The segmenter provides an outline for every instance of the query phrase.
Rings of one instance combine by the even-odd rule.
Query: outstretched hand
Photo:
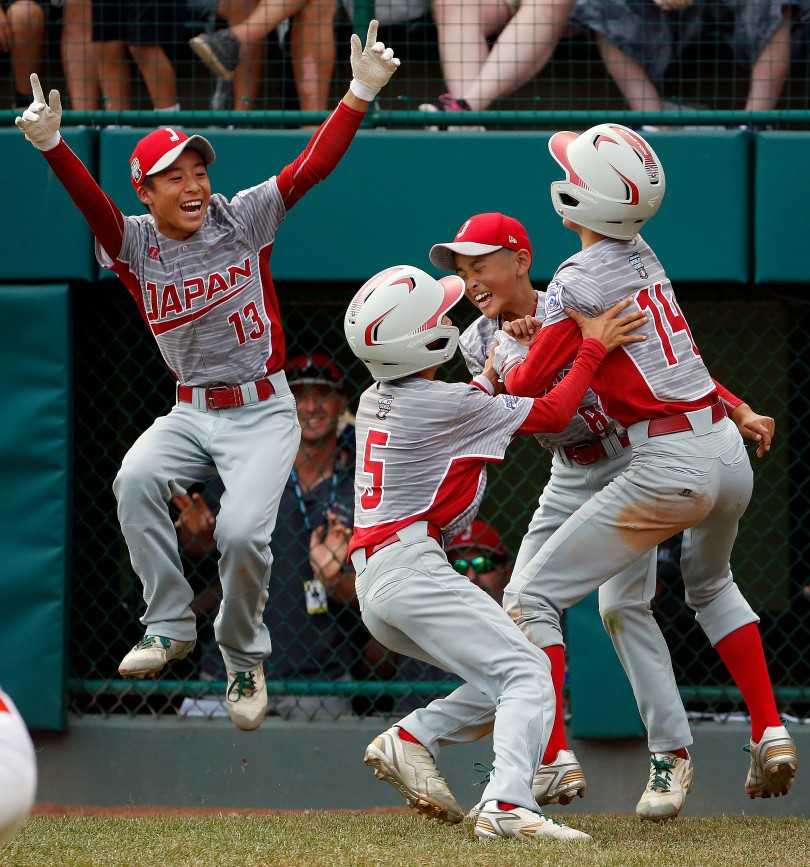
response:
[[[46,104],[43,91],[37,73],[32,73],[30,77],[33,100],[29,107],[24,110],[23,114],[15,119],[15,123],[24,133],[27,139],[38,149],[44,151],[50,150],[58,144],[61,137],[59,131],[62,115],[61,98],[58,90],[54,89],[50,91],[48,104]]]
[[[372,102],[379,92],[388,82],[400,64],[399,58],[395,57],[393,50],[377,40],[378,21],[374,19],[370,22],[364,47],[362,48],[359,36],[353,33],[351,37],[351,65],[353,76],[350,89],[355,96],[367,102]]]
[[[583,339],[593,338],[602,342],[608,352],[621,346],[646,340],[646,336],[633,333],[648,321],[648,317],[640,309],[620,317],[619,314],[633,302],[633,298],[625,298],[597,317],[590,318],[569,307],[564,308],[566,313],[579,327],[582,333]]]

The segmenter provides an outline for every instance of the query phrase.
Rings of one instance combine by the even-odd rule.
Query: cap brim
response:
[[[328,380],[324,378],[311,376],[309,377],[290,378],[288,373],[288,383],[290,387],[297,386],[301,386],[320,385],[332,388],[342,393],[344,383]]]
[[[502,249],[501,245],[489,245],[471,242],[458,242],[460,243],[439,244],[432,247],[429,254],[430,261],[438,268],[444,271],[455,272],[456,268],[454,255],[458,254],[471,256],[484,255]]]
[[[191,147],[199,152],[208,166],[216,160],[215,153],[213,148],[208,140],[199,135],[193,135],[168,152],[156,162],[154,166],[147,172],[147,176],[153,175],[170,167],[186,148]]]

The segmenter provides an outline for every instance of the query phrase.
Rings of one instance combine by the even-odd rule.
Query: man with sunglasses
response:
[[[468,529],[457,535],[446,551],[448,557],[454,569],[480,587],[497,601],[501,602],[504,588],[512,573],[512,564],[498,532],[492,525],[476,518]]]

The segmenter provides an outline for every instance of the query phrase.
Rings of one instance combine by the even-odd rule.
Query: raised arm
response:
[[[371,20],[364,47],[356,33],[351,36],[351,63],[353,78],[340,104],[315,132],[303,152],[279,173],[277,181],[287,209],[293,206],[307,191],[330,174],[342,158],[354,137],[369,105],[389,80],[401,63],[392,50],[377,40],[378,21]]]
[[[120,252],[123,233],[124,216],[112,201],[101,189],[84,165],[62,139],[60,129],[62,111],[59,90],[51,90],[47,105],[37,73],[32,73],[30,77],[33,99],[31,105],[14,121],[28,141],[41,152],[77,207],[83,214],[92,232],[109,256],[115,260]]]

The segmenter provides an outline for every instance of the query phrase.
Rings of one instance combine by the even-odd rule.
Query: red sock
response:
[[[759,742],[765,727],[782,725],[776,706],[759,630],[754,622],[734,631],[717,643],[716,649],[742,695],[751,718],[752,741]]]
[[[506,811],[517,809],[517,805],[511,804],[506,802],[502,802],[498,801],[497,804],[499,809]]]
[[[399,736],[402,740],[418,744],[422,743],[403,728],[399,728],[398,731]]]
[[[565,662],[564,649],[562,645],[554,645],[542,648],[551,661],[551,671],[555,694],[556,706],[555,719],[546,750],[542,758],[542,764],[550,764],[555,760],[560,750],[567,749],[567,741],[564,727],[562,695],[563,684],[565,677]]]

